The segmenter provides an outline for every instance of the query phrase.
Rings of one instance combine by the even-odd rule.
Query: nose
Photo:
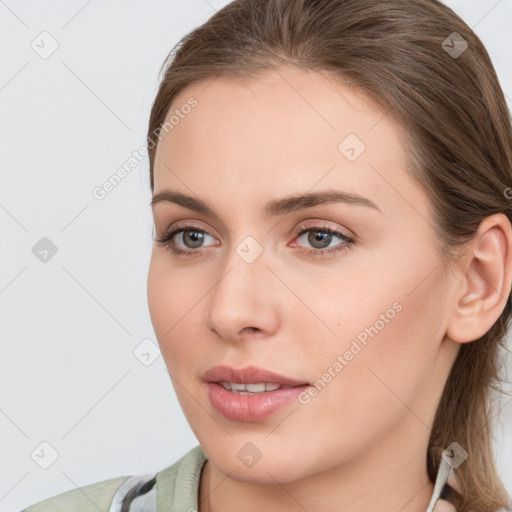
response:
[[[215,285],[208,295],[206,318],[207,327],[223,339],[230,341],[239,341],[248,336],[260,338],[270,336],[279,329],[280,309],[279,299],[284,291],[279,291],[279,282],[268,267],[264,252],[253,262],[247,262],[232,248],[229,256],[222,267]]]

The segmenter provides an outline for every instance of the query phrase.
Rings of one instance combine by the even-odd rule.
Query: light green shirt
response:
[[[198,512],[198,497],[200,476],[203,466],[207,459],[199,444],[172,465],[156,473],[156,494],[157,512]],[[20,512],[108,512],[115,494],[122,484],[128,480],[129,476],[109,479],[80,488],[71,490],[32,505]]]
[[[80,488],[71,490],[37,503],[20,512],[197,512],[201,472],[207,459],[200,445],[197,445],[172,465],[154,474],[118,477],[96,483]],[[451,467],[443,458],[436,479],[434,491],[427,512],[431,512],[442,491],[445,486]]]

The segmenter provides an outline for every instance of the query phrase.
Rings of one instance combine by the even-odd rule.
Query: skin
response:
[[[189,85],[173,102],[170,113],[194,96],[199,104],[157,143],[154,194],[169,188],[205,201],[218,217],[212,217],[170,202],[158,202],[153,208],[156,237],[184,220],[207,232],[198,250],[182,232],[173,238],[180,249],[196,251],[192,256],[173,255],[167,246],[154,242],[148,277],[148,303],[155,332],[182,410],[208,458],[200,482],[199,511],[338,511],[425,512],[433,491],[425,460],[431,426],[446,379],[462,343],[472,341],[486,332],[499,317],[510,289],[512,241],[510,223],[502,214],[487,218],[457,264],[449,266],[440,255],[427,195],[407,174],[407,149],[400,126],[365,96],[318,73],[285,67],[244,82],[221,78]],[[314,384],[367,326],[373,325],[396,302],[402,309],[366,344],[306,406],[295,401],[264,421],[251,423],[227,420],[212,407],[201,374],[214,365],[258,366]],[[270,218],[261,209],[272,199],[328,189],[344,190],[362,195],[377,204],[380,211],[360,204],[330,203]],[[306,250],[326,251],[312,237],[326,225],[355,239],[350,249],[322,257],[305,254]],[[366,149],[355,161],[349,161],[337,147],[351,132],[364,142]],[[248,235],[256,239],[264,252],[249,264],[235,250]],[[246,468],[236,454],[249,441],[263,454],[255,465]],[[311,232],[298,237],[295,231],[307,222],[315,222]],[[438,501],[435,512],[455,509],[447,502]],[[347,243],[333,234],[327,249]]]

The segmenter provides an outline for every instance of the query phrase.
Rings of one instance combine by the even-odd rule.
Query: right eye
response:
[[[201,252],[199,249],[205,246],[202,245],[206,237],[211,237],[214,241],[215,239],[205,231],[193,225],[183,225],[175,228],[164,233],[161,237],[155,238],[155,241],[169,250],[174,254],[179,255],[190,255],[193,253]],[[175,238],[180,242],[176,242]]]

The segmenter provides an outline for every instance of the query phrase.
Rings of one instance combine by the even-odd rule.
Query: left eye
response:
[[[319,256],[331,255],[337,251],[350,249],[354,241],[353,239],[335,229],[325,226],[313,226],[300,230],[297,236],[297,240],[303,239],[314,248],[312,249],[305,249],[302,251],[308,255]],[[334,238],[338,238],[342,242],[330,247],[329,247]]]
[[[331,229],[327,228],[323,228],[321,229],[309,229],[303,230],[299,233],[299,237],[304,237],[307,233],[307,242],[311,244],[315,249],[322,249],[329,246],[334,237],[339,237],[342,241],[346,241],[348,238],[343,235],[343,234]]]

